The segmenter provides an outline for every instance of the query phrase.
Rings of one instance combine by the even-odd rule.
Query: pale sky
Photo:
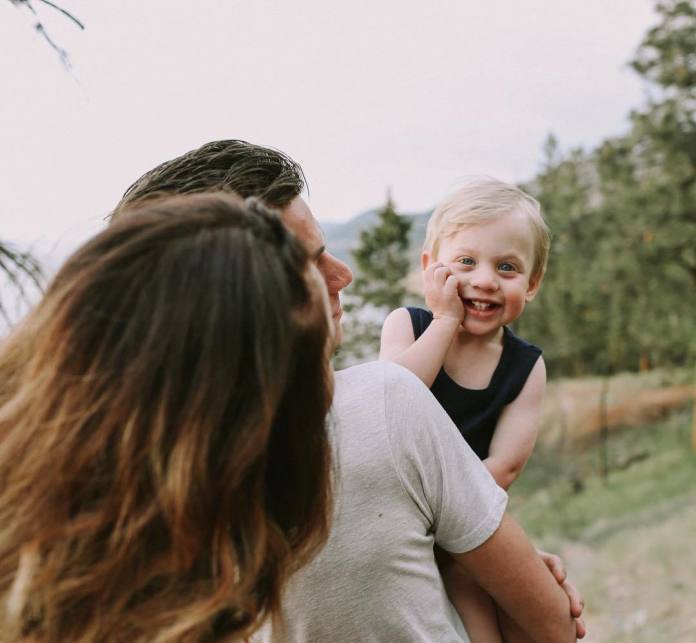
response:
[[[401,212],[429,209],[466,173],[489,174],[510,182],[530,179],[540,167],[542,140],[553,130],[564,149],[579,145],[590,148],[606,137],[626,131],[628,111],[644,102],[645,87],[626,65],[646,30],[655,22],[651,0],[427,0],[353,0],[343,3],[327,0],[58,0],[87,25],[83,33],[51,9],[36,5],[51,36],[70,53],[77,81],[63,70],[57,56],[33,30],[29,13],[0,0],[0,238],[45,249],[58,245],[60,255],[102,226],[102,219],[134,179],[158,163],[213,139],[240,138],[281,148],[301,163],[309,180],[310,203],[320,221],[342,221],[382,203],[389,186]]]

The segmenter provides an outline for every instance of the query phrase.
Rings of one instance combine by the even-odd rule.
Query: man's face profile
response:
[[[353,276],[349,267],[342,261],[327,252],[320,228],[309,207],[302,197],[297,196],[281,212],[283,223],[304,243],[307,250],[314,261],[326,284],[335,332],[335,344],[340,345],[342,334],[341,324],[342,310],[340,299],[340,291],[352,282]]]

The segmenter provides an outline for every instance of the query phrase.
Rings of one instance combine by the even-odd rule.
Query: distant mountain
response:
[[[343,223],[328,222],[320,224],[325,235],[327,247],[331,253],[346,263],[355,271],[355,262],[350,251],[358,247],[361,232],[375,225],[378,219],[378,209],[371,209],[356,216],[347,222]],[[400,215],[413,220],[410,236],[410,247],[409,251],[414,267],[418,266],[421,249],[425,236],[425,229],[431,211],[422,213]]]

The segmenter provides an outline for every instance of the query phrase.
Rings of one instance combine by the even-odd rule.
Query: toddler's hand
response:
[[[461,324],[465,317],[465,309],[458,291],[458,281],[449,268],[438,262],[433,262],[423,273],[424,292],[426,304],[436,318],[444,317],[458,320]]]

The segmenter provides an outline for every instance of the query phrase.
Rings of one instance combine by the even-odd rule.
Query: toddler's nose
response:
[[[495,275],[484,269],[475,271],[475,273],[470,275],[469,284],[473,287],[481,290],[492,291],[496,291],[499,287],[498,281]]]

